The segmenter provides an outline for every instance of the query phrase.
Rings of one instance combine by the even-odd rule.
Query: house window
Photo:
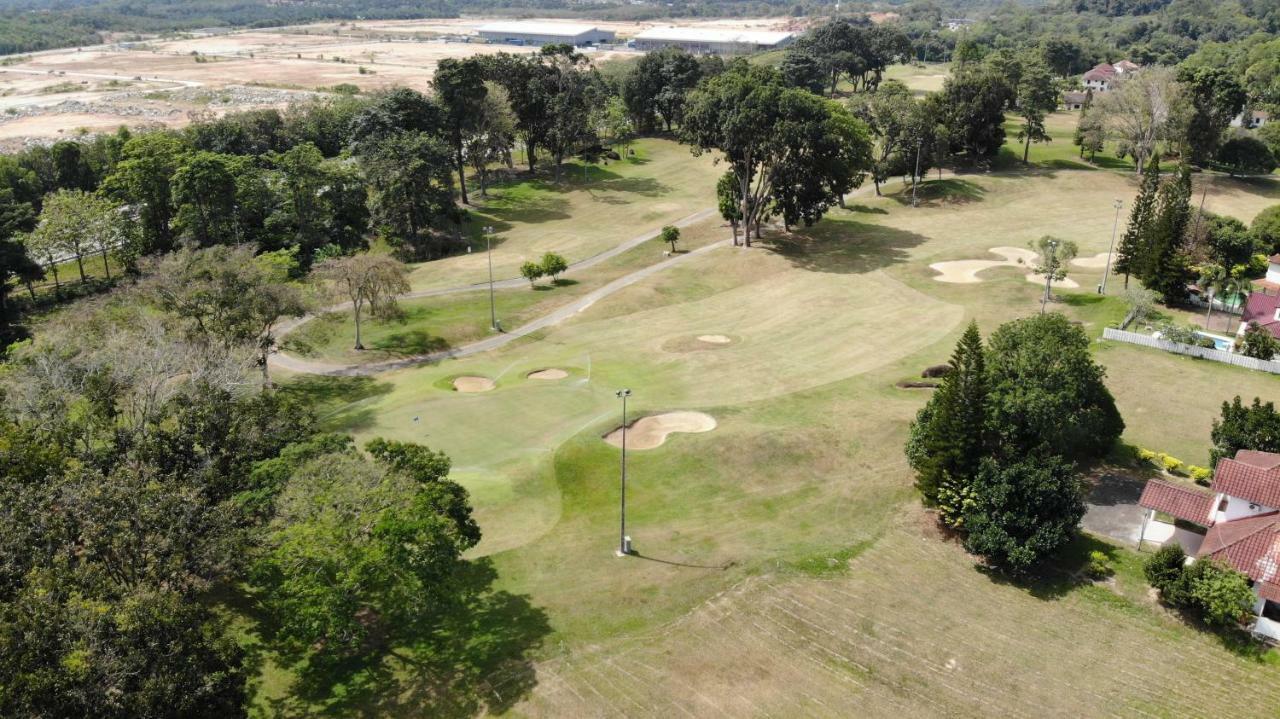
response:
[[[1280,621],[1280,605],[1273,601],[1267,600],[1264,605],[1261,616],[1273,621]]]
[[[1218,507],[1218,512],[1225,512],[1227,508],[1229,499],[1227,497],[1223,497]]]

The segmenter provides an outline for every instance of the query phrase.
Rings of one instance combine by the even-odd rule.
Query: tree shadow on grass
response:
[[[322,424],[336,429],[353,430],[372,424],[376,418],[376,412],[365,405],[366,401],[389,394],[393,390],[393,385],[368,376],[338,376],[304,375],[292,379],[280,385],[280,391],[302,398],[310,407]]]
[[[413,356],[427,354],[448,349],[450,345],[443,337],[435,336],[422,329],[412,329],[387,335],[373,343],[372,349],[398,356]]]
[[[909,260],[907,250],[923,243],[927,239],[920,234],[878,225],[862,223],[847,217],[832,217],[810,228],[799,228],[788,234],[779,233],[767,236],[764,243],[796,266],[810,271],[854,274],[872,271]]]
[[[916,197],[918,205],[922,207],[940,207],[967,204],[981,201],[986,193],[986,189],[972,181],[959,178],[949,178],[941,180],[934,180],[923,182],[917,186]],[[906,189],[888,196],[903,205],[909,205],[913,202],[910,187]]]
[[[1092,583],[1086,572],[1093,552],[1101,552],[1110,563],[1118,557],[1119,547],[1085,533],[1080,532],[1053,556],[1047,560],[1032,573],[1026,576],[1012,576],[990,566],[980,565],[976,568],[994,583],[1025,589],[1029,595],[1042,600],[1057,600],[1063,598],[1075,590]]]
[[[881,215],[888,214],[888,211],[883,208],[875,207],[859,204],[847,205],[843,208],[849,212],[869,214],[877,214]]]
[[[289,697],[271,702],[269,716],[285,718],[321,715],[345,717],[460,717],[506,713],[538,685],[532,656],[552,631],[545,611],[531,604],[528,597],[493,588],[497,575],[490,559],[468,561],[457,577],[460,589],[458,600],[415,626],[393,627],[381,648],[363,656],[332,662],[300,662]]]

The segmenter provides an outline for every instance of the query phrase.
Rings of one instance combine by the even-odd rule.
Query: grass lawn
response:
[[[941,91],[944,83],[950,72],[950,63],[923,63],[922,64],[898,65],[889,66],[884,73],[884,79],[898,80],[903,83],[919,97],[932,92]]]
[[[354,317],[349,310],[325,313],[286,336],[282,346],[285,351],[305,357],[333,362],[365,362],[426,353],[463,345],[490,335],[490,293],[483,287],[477,290],[447,295],[403,300],[399,302],[401,312],[391,319],[364,317],[362,323],[362,340],[367,350],[354,351]],[[531,288],[527,283],[515,289],[499,289],[494,292],[494,306],[498,319],[507,330],[514,329],[606,284],[619,277],[665,259],[670,246],[654,239],[592,267],[587,272],[571,272],[555,282],[544,279]],[[676,251],[686,252],[726,238],[730,232],[717,217],[683,228]]]
[[[1114,217],[1111,200],[1132,198],[1137,184],[1128,174],[1035,167],[1003,173],[966,175],[925,185],[919,209],[896,182],[879,199],[864,193],[816,226],[753,249],[717,248],[604,299],[563,324],[482,355],[365,378],[294,378],[290,388],[317,397],[333,429],[426,443],[451,455],[455,477],[469,489],[485,537],[474,553],[496,599],[469,617],[467,647],[450,653],[450,634],[431,641],[410,639],[375,665],[339,668],[311,686],[304,672],[265,652],[254,704],[259,715],[448,716],[483,710],[527,716],[662,715],[1197,715],[1266,716],[1280,705],[1280,674],[1271,655],[1245,653],[1161,610],[1147,595],[1136,554],[1107,546],[1118,576],[1097,585],[1070,574],[1096,542],[1081,540],[1062,561],[1063,574],[1033,587],[1015,586],[984,573],[919,510],[902,450],[908,424],[929,394],[893,385],[946,358],[966,321],[976,318],[985,334],[1004,321],[1038,312],[1039,289],[1018,266],[986,270],[981,284],[941,284],[930,262],[985,258],[991,246],[1021,246],[1045,233],[1076,240],[1085,256],[1106,250]],[[1221,399],[1272,390],[1276,378],[1132,347],[1098,343],[1098,354],[1128,425],[1125,440],[1201,462]],[[672,435],[658,448],[628,452],[628,530],[641,557],[616,559],[619,451],[601,438],[619,424],[619,387],[632,388],[631,418],[674,410],[704,411],[718,422],[711,432]],[[1095,335],[1124,312],[1117,282],[1105,298],[1092,292],[1102,270],[1071,270],[1079,290],[1057,290],[1054,305]],[[1215,182],[1205,206],[1248,216],[1270,203],[1272,187]],[[634,209],[597,217],[599,237],[640,231]],[[484,306],[460,297],[423,322],[447,328],[451,311],[470,317]],[[449,381],[460,374],[489,377],[496,389],[471,395],[453,391]],[[619,267],[604,264],[577,277],[581,284],[531,296],[569,295]],[[531,371],[565,369],[563,380],[532,380]],[[708,334],[725,334],[728,344],[700,342]],[[244,617],[247,639],[259,630]]]
[[[557,252],[573,263],[704,209],[715,207],[715,182],[726,168],[714,165],[711,156],[693,157],[688,148],[670,140],[654,138],[634,142],[635,156],[585,169],[577,160],[566,162],[559,185],[552,180],[549,170],[540,170],[536,178],[518,180],[491,187],[489,198],[480,197],[477,184],[472,193],[471,221],[466,225],[473,252],[416,265],[409,279],[415,289],[442,288],[484,281],[488,276],[482,227],[493,226],[493,268],[496,279],[518,277],[521,262],[539,260],[545,252]]]

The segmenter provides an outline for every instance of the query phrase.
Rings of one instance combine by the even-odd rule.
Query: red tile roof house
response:
[[[1280,454],[1240,449],[1234,457],[1220,459],[1208,491],[1158,479],[1148,480],[1138,504],[1148,510],[1144,519],[1140,541],[1152,541],[1161,545],[1175,540],[1195,559],[1209,557],[1223,561],[1249,577],[1257,599],[1253,609],[1256,620],[1252,630],[1256,634],[1280,642],[1280,508]],[[1183,521],[1179,526],[1154,519],[1157,511]]]
[[[1255,323],[1271,332],[1274,337],[1280,340],[1280,254],[1270,256],[1268,271],[1265,278],[1253,281],[1255,291],[1247,297],[1243,310],[1238,335],[1242,337],[1250,323]]]

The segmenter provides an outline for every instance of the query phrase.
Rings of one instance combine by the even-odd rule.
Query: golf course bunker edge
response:
[[[486,377],[474,376],[460,376],[453,379],[452,384],[456,392],[471,393],[486,392],[494,389],[495,385],[494,381]]]
[[[568,373],[564,370],[557,368],[543,368],[529,373],[525,376],[529,379],[549,381],[554,380],[559,380],[568,377]]]
[[[636,450],[653,449],[664,444],[669,434],[678,432],[691,433],[707,432],[716,429],[717,423],[713,417],[705,413],[693,411],[674,411],[641,417],[626,428],[627,448]],[[603,439],[613,446],[622,447],[623,428],[619,427],[606,434]]]

